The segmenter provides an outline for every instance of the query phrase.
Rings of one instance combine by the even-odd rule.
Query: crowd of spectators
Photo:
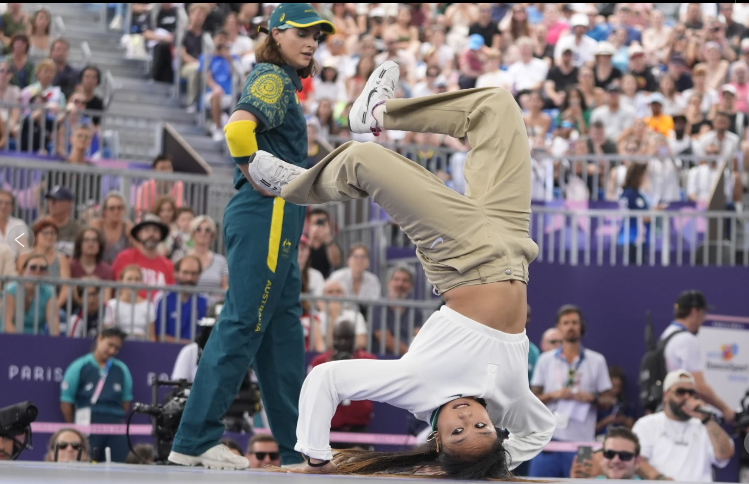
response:
[[[710,157],[728,159],[725,192],[733,207],[740,209],[745,188],[743,160],[747,155],[749,40],[749,8],[741,4],[665,4],[477,4],[331,4],[314,4],[338,31],[322,40],[317,55],[321,73],[305,82],[299,97],[307,116],[308,166],[316,164],[343,140],[375,141],[374,136],[348,133],[347,114],[376,64],[393,59],[402,67],[397,97],[412,97],[475,87],[502,87],[513,92],[523,112],[534,165],[534,194],[548,198],[547,183],[568,198],[615,200],[634,210],[680,201],[706,202],[720,168]],[[215,250],[220,227],[186,203],[183,183],[154,180],[139,185],[134,199],[110,190],[98,205],[95,217],[75,218],[77,197],[68,183],[45,190],[46,209],[33,226],[34,251],[15,258],[3,236],[23,221],[12,217],[18,193],[0,189],[0,275],[22,275],[32,282],[6,284],[4,290],[3,331],[96,338],[96,348],[65,373],[70,389],[99,358],[112,359],[125,339],[190,343],[211,306],[222,301],[230,270],[225,257]],[[534,392],[562,417],[555,439],[586,442],[603,440],[603,450],[586,462],[576,462],[566,453],[541,454],[526,471],[539,477],[634,477],[684,479],[709,473],[711,465],[723,466],[733,452],[713,425],[682,407],[700,396],[731,419],[731,411],[704,380],[704,369],[694,355],[678,360],[695,345],[686,334],[674,339],[666,355],[671,373],[662,411],[637,420],[623,393],[624,375],[593,350],[579,346],[584,321],[578,308],[561,309],[555,326],[544,332],[539,356],[528,375]],[[35,151],[47,150],[52,140],[41,139],[44,123],[76,120],[69,139],[57,136],[58,155],[73,163],[86,163],[99,119],[78,116],[77,111],[104,108],[95,91],[101,72],[89,65],[79,71],[67,64],[68,42],[49,38],[50,13],[41,8],[29,19],[15,3],[0,18],[0,31],[8,56],[0,61],[0,100],[15,105],[43,99],[45,109],[0,109],[0,144],[30,138]],[[155,17],[147,4],[133,4],[132,39],[140,35],[147,43],[155,81],[173,82],[173,56],[180,56],[189,112],[204,102],[212,136],[221,141],[221,127],[244,78],[254,65],[253,47],[274,4],[189,4],[183,45],[173,48],[181,4],[161,4]],[[298,254],[305,295],[405,301],[414,296],[415,274],[408,265],[394,266],[383,280],[370,269],[371,256],[367,245],[338,246],[330,215],[323,209],[310,210]],[[329,302],[304,302],[302,319],[307,349],[321,353],[311,366],[342,358],[371,358],[375,354],[403,355],[425,319],[420,310]],[[429,167],[451,188],[463,192],[462,169],[468,142],[444,136],[386,130],[379,139]],[[65,429],[50,439],[48,460],[91,460],[94,449],[85,436]],[[371,404],[340,406],[334,429],[361,432],[370,423]],[[258,435],[245,452],[255,468],[279,461],[277,444]],[[166,292],[85,287],[87,279],[164,287]],[[692,332],[699,328],[705,309],[696,306],[675,318]],[[608,164],[600,155],[642,155],[649,161]],[[153,161],[154,172],[173,172],[171,160],[161,155]],[[32,283],[43,275],[73,280],[59,286]],[[144,448],[129,457],[135,462],[153,460],[153,449]],[[119,423],[125,398],[103,413]],[[211,35],[214,51],[208,63],[201,34]],[[63,392],[64,403],[75,405],[75,389]],[[15,300],[25,298],[20,317]],[[699,437],[683,443],[685,431]],[[199,74],[208,68],[206,86]],[[629,244],[637,233],[623,234]],[[185,292],[167,290],[173,284]]]
[[[305,82],[299,97],[308,118],[308,165],[313,165],[345,139],[391,143],[410,158],[430,166],[450,187],[463,191],[462,164],[469,147],[464,141],[440,135],[427,135],[387,130],[378,138],[347,132],[347,113],[375,66],[388,59],[399,63],[402,75],[395,96],[414,97],[473,87],[504,87],[512,92],[523,110],[535,166],[534,188],[545,198],[560,197],[617,200],[630,163],[609,163],[599,155],[640,155],[647,158],[648,198],[664,203],[688,200],[705,203],[707,194],[699,186],[709,184],[717,169],[711,154],[728,160],[727,198],[732,206],[742,203],[745,167],[741,161],[749,152],[747,140],[747,64],[749,53],[749,10],[742,4],[312,4],[337,27],[336,34],[322,37],[316,57],[321,72]],[[257,31],[276,4],[190,4],[183,44],[177,51],[182,57],[181,76],[187,81],[187,109],[194,111],[203,83],[213,139],[222,140],[222,123],[254,61],[253,46],[265,35]],[[173,43],[178,4],[163,4],[155,26],[144,23],[135,30],[157,45],[153,50],[155,78],[172,64],[157,61],[158,46]],[[205,43],[199,37],[206,32],[215,39],[207,83],[201,81]]]
[[[71,66],[68,60],[71,44],[63,37],[52,38],[50,33],[52,21],[49,11],[41,7],[31,14],[23,10],[23,3],[2,4],[6,9],[0,16],[0,25],[4,56],[0,58],[0,101],[4,105],[0,111],[0,150],[20,151],[66,160],[71,163],[84,163],[84,156],[88,159],[102,156],[101,145],[100,117],[94,113],[105,109],[102,97],[95,91],[102,81],[102,73],[95,65]],[[86,152],[76,153],[75,126],[87,125],[90,145],[86,145]]]

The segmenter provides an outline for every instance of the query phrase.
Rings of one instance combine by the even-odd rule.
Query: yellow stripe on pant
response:
[[[284,212],[285,200],[277,196],[274,201],[269,239],[268,255],[267,260],[267,264],[271,272],[275,273],[277,265],[282,233]]]

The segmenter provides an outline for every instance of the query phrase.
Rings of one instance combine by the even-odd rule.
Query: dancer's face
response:
[[[497,438],[496,431],[489,415],[485,408],[473,398],[459,398],[444,405],[438,417],[437,426],[438,436],[442,448],[451,453],[464,454],[477,454],[485,452],[494,444]]]
[[[280,46],[281,54],[286,62],[295,69],[303,69],[309,66],[318,47],[318,41],[322,31],[318,25],[305,28],[291,28],[283,30],[274,29],[272,34],[274,39]]]

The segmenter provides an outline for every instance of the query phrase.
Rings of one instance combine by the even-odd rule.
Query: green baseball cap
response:
[[[267,33],[271,31],[275,28],[282,30],[290,28],[304,28],[316,25],[320,25],[322,33],[335,34],[335,28],[332,23],[321,18],[316,10],[309,3],[280,3],[273,11],[269,19]]]

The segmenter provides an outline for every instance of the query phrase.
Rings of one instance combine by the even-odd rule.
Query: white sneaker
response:
[[[188,105],[186,108],[186,112],[189,114],[193,114],[197,112],[197,105],[193,103],[193,104]]]
[[[225,136],[223,130],[217,127],[218,126],[214,126],[211,128],[212,136],[212,140],[215,142],[221,142],[223,141]]]
[[[253,181],[260,187],[275,195],[280,195],[282,188],[307,170],[305,169],[283,161],[271,154],[265,151],[259,150],[251,157],[248,171]]]
[[[172,463],[185,466],[202,466],[206,468],[214,469],[240,470],[249,468],[249,461],[246,457],[235,455],[226,445],[221,444],[213,447],[199,456],[191,456],[171,451],[168,460]]]
[[[399,65],[392,61],[386,61],[375,69],[369,78],[362,92],[353,105],[349,114],[349,129],[355,133],[372,133],[377,136],[382,131],[372,113],[375,107],[394,97],[395,88],[399,78]]]

